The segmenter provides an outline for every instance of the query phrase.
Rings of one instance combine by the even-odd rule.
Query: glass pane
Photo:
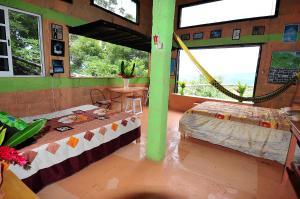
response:
[[[2,40],[6,40],[6,33],[5,26],[0,26],[0,39]]]
[[[260,48],[259,46],[251,46],[247,47],[229,47],[202,49],[192,49],[191,52],[195,57],[203,66],[219,83],[232,92],[237,94],[238,84],[247,85],[245,90],[242,96],[248,97],[253,96],[253,92],[255,84],[256,73],[259,56]],[[206,79],[186,54],[186,53],[180,50],[179,61],[179,81],[187,83],[183,94],[190,95],[231,100],[233,99],[225,95],[210,85]]]
[[[41,75],[42,70],[41,67],[41,59],[39,39],[39,32],[38,28],[39,22],[38,17],[27,14],[9,10],[10,29],[11,45],[14,75]]]
[[[112,12],[120,16],[130,20],[134,22],[137,22],[137,4],[132,0],[94,0],[94,4]]]
[[[0,55],[8,56],[7,55],[7,43],[5,42],[0,42]]]
[[[222,1],[216,1],[208,3],[202,3],[197,5],[189,6],[182,8],[181,12],[180,27],[184,27],[222,22],[234,20],[251,18],[267,16],[271,16],[275,15],[276,6],[277,0],[242,0],[244,1],[238,0],[224,0]]]
[[[4,10],[1,10],[0,8],[0,22],[1,24],[5,24],[5,19]]]
[[[0,71],[9,71],[9,69],[8,58],[0,58]]]

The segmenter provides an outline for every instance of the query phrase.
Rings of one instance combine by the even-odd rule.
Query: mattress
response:
[[[92,105],[85,105],[74,108],[38,116],[23,118],[27,121],[32,121],[39,118],[48,118],[46,128],[48,131],[33,144],[19,150],[31,163],[31,169],[25,170],[21,167],[17,165],[10,165],[9,169],[21,179],[34,191],[38,191],[43,187],[50,183],[58,180],[70,175],[91,163],[108,155],[116,150],[140,137],[140,119],[132,114],[126,113],[111,113],[108,119],[102,120],[97,119],[95,112],[100,108]],[[68,126],[69,130],[62,132],[57,130]]]
[[[198,105],[185,112],[179,123],[179,130],[184,136],[186,135],[226,147],[254,156],[276,161],[282,164],[286,163],[285,162],[291,135],[289,130],[290,128],[290,123],[286,115],[281,110],[257,107],[219,102],[205,102]],[[299,156],[298,150],[295,155]]]

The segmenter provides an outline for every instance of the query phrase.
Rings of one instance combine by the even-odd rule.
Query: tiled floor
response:
[[[109,156],[91,165],[70,177],[48,186],[38,193],[41,199],[151,199],[248,199],[252,198],[267,199],[293,199],[297,198],[292,189],[290,184],[280,185],[280,179],[282,166],[276,163],[248,156],[235,151],[190,138],[182,141],[177,130],[181,113],[169,111],[168,128],[167,154],[164,161],[159,163],[149,161],[145,159],[145,151],[147,124],[147,109],[142,117],[143,124],[142,129],[143,132],[141,144],[132,143]]]

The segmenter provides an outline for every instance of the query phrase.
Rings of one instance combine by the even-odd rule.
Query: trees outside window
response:
[[[132,66],[134,62],[136,66],[135,71],[135,77],[147,77],[148,73],[148,64],[149,54],[146,52],[105,42],[88,38],[86,37],[70,34],[70,56],[71,76],[76,77],[117,77],[120,72],[120,65],[123,60],[126,66]]]

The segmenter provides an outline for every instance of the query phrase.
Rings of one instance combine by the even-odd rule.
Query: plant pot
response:
[[[128,89],[129,87],[129,79],[127,78],[123,78],[123,84],[124,82],[123,86],[124,84],[124,89]]]

